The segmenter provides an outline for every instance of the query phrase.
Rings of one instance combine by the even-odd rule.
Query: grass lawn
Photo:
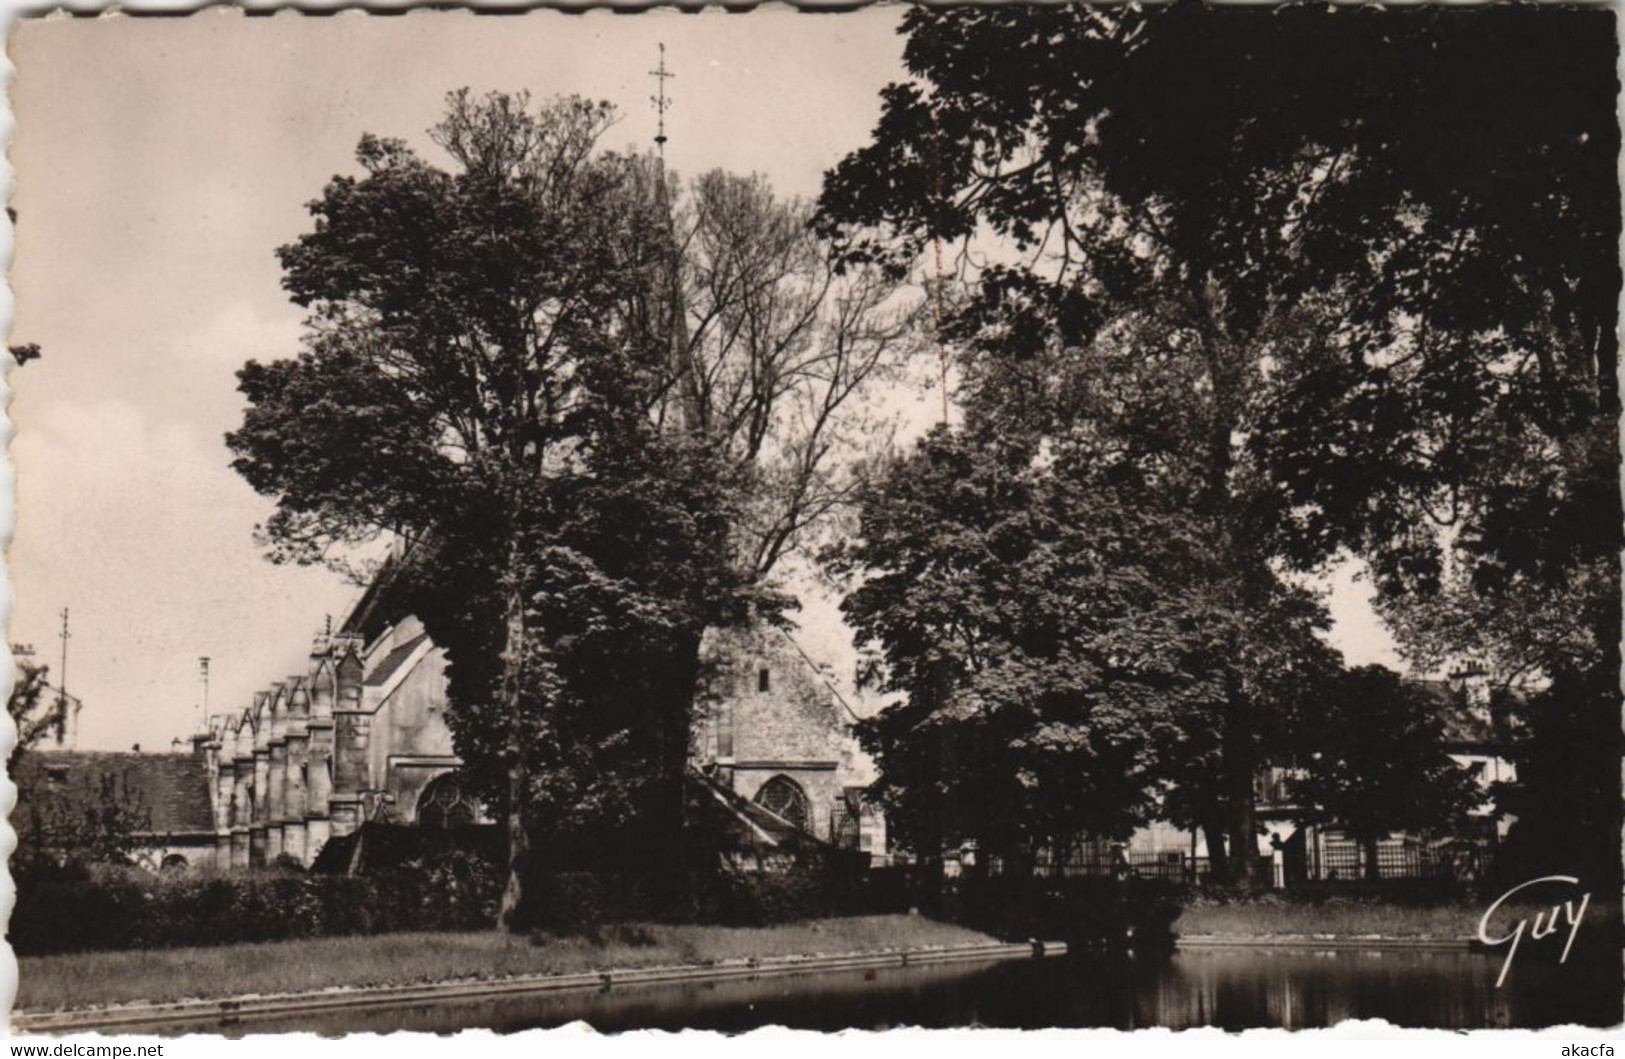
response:
[[[671,925],[607,926],[598,937],[526,937],[496,933],[422,933],[326,938],[202,948],[88,953],[19,958],[18,1010],[54,1010],[135,1001],[160,1002],[196,998],[312,990],[335,986],[398,985],[457,979],[708,963],[748,957],[831,954],[988,942],[996,940],[974,931],[916,916],[889,915],[814,920],[759,928]]]
[[[1395,937],[1474,938],[1487,904],[1444,904],[1432,906],[1411,906],[1379,903],[1368,899],[1332,898],[1316,903],[1290,901],[1267,895],[1249,900],[1221,901],[1200,900],[1186,906],[1172,928],[1180,935],[1379,935]],[[1491,925],[1492,935],[1505,933],[1503,926],[1522,918],[1532,919],[1536,912],[1550,914],[1550,904],[1506,904],[1498,910]],[[1619,919],[1619,906],[1599,905],[1594,899],[1586,915],[1587,924],[1594,927]]]

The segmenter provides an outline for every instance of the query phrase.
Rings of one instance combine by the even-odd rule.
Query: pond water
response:
[[[302,1030],[333,1034],[403,1030],[444,1033],[477,1026],[510,1032],[584,1020],[601,1031],[696,1028],[736,1033],[771,1024],[814,1030],[965,1027],[1036,1028],[1051,1027],[1178,1028],[1323,1027],[1348,1019],[1385,1019],[1400,1026],[1450,1028],[1535,1027],[1560,1024],[1615,1025],[1623,1018],[1618,961],[1558,964],[1519,961],[1504,987],[1497,990],[1498,956],[1457,951],[1213,948],[1187,950],[1156,957],[1096,955],[822,973],[579,993],[378,1007],[231,1025],[192,1026],[191,1031],[239,1033]]]

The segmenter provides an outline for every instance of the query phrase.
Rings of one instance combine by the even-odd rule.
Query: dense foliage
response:
[[[1618,689],[1578,673],[1617,673],[1619,545],[1614,312],[1619,286],[1612,14],[1604,11],[1247,9],[1181,4],[1140,9],[1091,7],[914,9],[903,21],[910,81],[887,88],[873,140],[827,175],[819,221],[850,259],[907,271],[933,243],[964,289],[943,330],[955,349],[966,434],[978,443],[1069,449],[1112,489],[1193,521],[1212,558],[1211,580],[1190,590],[1220,600],[1232,619],[1207,626],[1226,689],[1211,767],[1177,777],[1169,798],[1192,820],[1220,814],[1233,849],[1253,846],[1251,777],[1296,706],[1279,694],[1323,669],[1309,635],[1321,619],[1284,576],[1352,553],[1366,562],[1394,627],[1419,663],[1470,655],[1492,666],[1501,682],[1593,689],[1583,710],[1611,734],[1584,768],[1618,770]],[[1246,855],[1233,866],[1245,879],[1256,867]]]
[[[12,814],[11,823],[17,834],[18,845],[9,866],[20,891],[60,870],[79,870],[91,866],[122,865],[129,863],[151,828],[152,810],[138,791],[116,773],[83,774],[59,787],[48,783],[38,773]]]
[[[385,875],[321,875],[283,870],[238,874],[199,872],[152,874],[136,869],[101,869],[60,872],[20,889],[7,938],[20,956],[92,950],[149,949],[400,931],[477,929],[493,923],[502,886],[501,873],[469,856],[453,852],[405,865]]]
[[[1313,715],[1298,735],[1298,776],[1292,784],[1292,799],[1309,822],[1332,822],[1364,847],[1366,873],[1374,879],[1381,872],[1376,843],[1397,832],[1452,834],[1471,811],[1486,799],[1477,768],[1465,768],[1447,755],[1445,721],[1439,700],[1426,686],[1406,682],[1396,672],[1379,666],[1363,666],[1347,671],[1331,682]]]
[[[652,159],[600,152],[596,141],[614,118],[608,106],[568,97],[533,108],[525,96],[457,94],[429,136],[453,164],[437,167],[401,142],[364,136],[357,154],[361,175],[336,177],[311,206],[315,228],[279,252],[289,295],[312,310],[302,356],[241,370],[249,411],[229,441],[240,473],[278,506],[264,530],[275,559],[342,561],[347,549],[387,536],[397,544],[389,589],[448,653],[452,727],[470,786],[506,816],[511,859],[505,922],[519,909],[526,848],[579,850],[592,837],[662,860],[682,853],[682,783],[703,628],[783,607],[765,579],[850,494],[854,473],[831,455],[871,440],[861,389],[905,351],[912,319],[879,269],[836,274],[836,264],[808,230],[806,205],[778,200],[762,180],[711,172],[684,186]]]
[[[511,863],[503,917],[510,924],[522,900],[521,873],[531,832],[563,811],[677,806],[699,633],[732,595],[725,547],[730,525],[730,470],[699,437],[662,429],[658,412],[677,379],[664,324],[670,229],[637,161],[596,152],[596,140],[612,119],[607,105],[560,98],[532,111],[525,97],[457,93],[430,136],[454,164],[442,170],[397,141],[363,137],[357,156],[363,175],[336,177],[312,206],[315,229],[280,251],[288,293],[313,310],[301,356],[241,370],[241,388],[250,402],[242,427],[228,438],[240,473],[278,504],[266,531],[277,556],[306,562],[385,534],[406,542],[404,562],[423,592],[418,611],[451,660],[451,722],[469,779],[506,817]]]
[[[882,646],[892,689],[908,692],[908,700],[859,726],[881,769],[889,828],[922,853],[969,840],[1007,859],[1030,863],[1039,849],[1064,850],[1085,834],[1123,838],[1152,808],[1171,761],[1202,752],[1186,740],[1193,716],[1217,709],[1224,692],[1200,629],[1204,600],[1177,590],[1204,579],[1205,551],[1175,513],[1161,517],[1078,480],[1089,471],[1067,462],[1036,469],[1021,454],[938,429],[910,456],[897,462],[865,496],[857,538],[828,557],[835,568],[863,576],[842,607],[857,636]]]

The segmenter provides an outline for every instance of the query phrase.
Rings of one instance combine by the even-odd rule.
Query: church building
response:
[[[446,718],[446,657],[413,615],[382,622],[374,590],[366,595],[336,633],[317,636],[303,670],[268,684],[242,712],[212,717],[194,743],[207,771],[214,826],[214,861],[220,867],[245,868],[287,859],[307,867],[328,841],[376,820],[438,829],[486,821],[483,808],[461,790],[454,772],[459,764]],[[858,797],[870,771],[849,732],[854,715],[827,670],[808,658],[788,632],[763,625],[708,632],[702,647],[714,675],[696,702],[691,764],[709,783],[750,805],[752,811],[822,842],[882,855],[885,847],[884,820]]]

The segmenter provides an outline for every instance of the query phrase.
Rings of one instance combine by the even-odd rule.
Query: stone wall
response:
[[[843,788],[851,782],[852,749],[846,712],[825,674],[781,630],[760,624],[746,628],[708,631],[703,649],[706,682],[696,706],[694,755],[699,765],[712,768],[737,793],[753,802],[773,778],[783,775],[803,789],[808,801],[808,830],[820,839],[831,840],[831,822],[842,803]]]
[[[456,764],[444,718],[444,661],[433,648],[407,656],[399,652],[409,631],[390,631],[368,646],[353,634],[319,638],[312,651],[307,672],[274,684],[240,714],[212,718],[203,747],[208,756],[216,831],[213,858],[217,866],[239,868],[267,864],[282,854],[309,865],[329,838],[355,829],[372,809],[394,805],[402,794],[414,804],[426,765],[436,774]],[[394,677],[368,683],[367,676],[393,658]],[[411,790],[396,792],[390,783],[399,773]],[[428,661],[421,674],[411,663]]]
[[[413,824],[423,788],[458,764],[446,715],[446,656],[425,635],[420,623],[409,616],[365,644],[353,633],[318,637],[305,670],[258,694],[242,714],[213,718],[206,742],[215,803],[215,859],[222,868],[264,865],[283,853],[309,865],[330,837],[346,835],[368,819],[384,818]],[[692,757],[750,801],[778,776],[794,782],[807,799],[807,829],[820,839],[832,839],[832,819],[845,810],[844,789],[866,778],[856,775],[847,712],[824,673],[781,630],[759,626],[708,633],[703,650],[708,674],[697,708]]]

